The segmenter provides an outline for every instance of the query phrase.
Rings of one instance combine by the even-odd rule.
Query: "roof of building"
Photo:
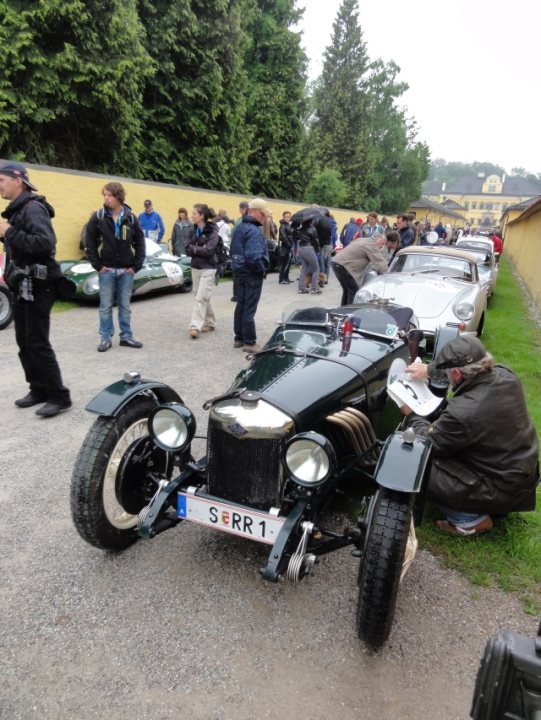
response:
[[[521,215],[512,221],[508,223],[508,226],[516,224],[541,211],[541,196],[538,196],[521,214]]]
[[[434,202],[425,197],[423,197],[418,200],[410,203],[410,209],[425,209],[451,217],[464,220],[465,218],[460,213],[456,212],[448,207]]]
[[[509,177],[505,177],[501,193],[482,193],[482,188],[487,178],[474,175],[460,177],[457,181],[445,185],[445,189],[442,190],[443,183],[439,181],[430,181],[424,184],[423,189],[424,193],[430,195],[438,194],[455,195],[484,195],[530,196],[539,195],[539,187],[531,181],[526,178],[515,176]]]
[[[459,210],[466,210],[466,208],[455,201],[449,198],[440,203],[444,206],[450,209]]]
[[[521,202],[507,207],[505,212],[511,211],[519,211],[524,210],[531,206],[534,203],[541,198],[541,195],[530,198]]]

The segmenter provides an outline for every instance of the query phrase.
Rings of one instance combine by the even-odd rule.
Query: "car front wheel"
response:
[[[381,488],[372,500],[373,506],[369,512],[370,519],[364,553],[360,570],[356,626],[358,635],[371,649],[378,650],[389,637],[393,621],[398,591],[404,564],[408,535],[412,526],[411,521],[415,495]]]
[[[12,320],[13,316],[13,299],[10,290],[6,287],[0,284],[0,330],[8,326]]]
[[[158,478],[171,474],[168,455],[153,445],[148,433],[147,417],[156,405],[151,399],[134,400],[115,417],[98,417],[86,436],[76,461],[72,477],[70,502],[72,518],[78,532],[85,541],[101,549],[122,551],[138,539],[137,530],[138,512],[147,505],[157,489]]]

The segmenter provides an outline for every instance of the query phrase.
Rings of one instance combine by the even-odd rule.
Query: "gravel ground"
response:
[[[257,572],[266,557],[260,546],[185,524],[114,556],[85,545],[72,526],[69,510],[69,483],[75,456],[94,418],[83,409],[87,401],[102,388],[132,368],[173,385],[196,414],[200,431],[205,432],[206,414],[201,408],[203,401],[222,391],[246,362],[241,350],[233,350],[231,284],[222,282],[212,296],[218,323],[217,331],[192,342],[186,331],[193,299],[190,295],[159,296],[132,303],[134,335],[145,343],[143,350],[115,347],[107,353],[97,354],[97,309],[91,306],[53,315],[52,340],[75,404],[71,411],[51,420],[38,420],[32,409],[20,410],[12,402],[26,392],[11,327],[1,333],[0,359],[3,385],[2,417],[5,429],[1,439],[2,583],[0,590],[0,717],[10,720],[96,718],[156,720],[178,718],[213,720],[309,717],[313,720],[356,720],[360,717],[457,720],[467,719],[476,670],[486,639],[501,627],[535,635],[536,620],[524,614],[516,597],[498,591],[473,588],[460,576],[442,569],[429,553],[421,551],[401,587],[393,634],[383,651],[376,655],[367,654],[354,635],[357,562],[346,550],[326,556],[311,576],[298,585],[264,583]],[[271,333],[282,306],[298,299],[295,285],[280,287],[274,274],[266,282],[257,320],[261,341]],[[323,297],[337,303],[340,292],[331,281]]]

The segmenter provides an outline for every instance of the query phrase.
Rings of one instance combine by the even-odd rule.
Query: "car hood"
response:
[[[294,417],[298,431],[312,426],[325,415],[351,403],[357,403],[366,397],[367,385],[374,382],[381,383],[382,391],[386,386],[386,378],[391,362],[396,356],[408,356],[407,347],[402,343],[393,346],[384,340],[354,336],[348,349],[344,349],[342,341],[334,339],[322,332],[301,330],[277,330],[265,348],[272,348],[255,356],[249,367],[238,375],[231,390],[244,389],[257,392],[264,399]]]
[[[452,305],[459,295],[468,293],[468,285],[458,281],[434,277],[424,274],[415,275],[399,273],[391,273],[383,277],[370,280],[362,286],[362,290],[367,290],[381,297],[391,299],[396,303],[411,308],[419,318],[438,318]]]

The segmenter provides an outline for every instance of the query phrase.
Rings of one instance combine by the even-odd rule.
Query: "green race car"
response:
[[[184,293],[192,292],[191,259],[187,256],[178,257],[169,253],[163,246],[147,238],[146,243],[146,255],[143,267],[135,275],[133,295],[138,296],[169,289]],[[63,273],[76,283],[77,288],[73,299],[84,301],[99,301],[99,287],[98,274],[86,258],[77,260],[68,260],[60,262]]]

